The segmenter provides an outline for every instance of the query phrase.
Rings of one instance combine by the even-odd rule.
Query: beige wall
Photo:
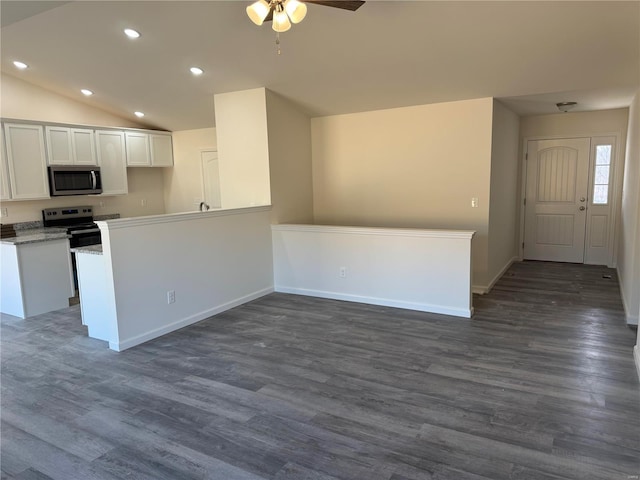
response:
[[[200,202],[203,200],[201,160],[201,150],[217,150],[216,128],[201,129],[173,132],[174,167],[164,169],[164,197],[166,213],[176,213],[197,210]]]
[[[473,245],[474,285],[485,285],[488,280],[488,233],[492,114],[493,100],[489,98],[316,118],[312,119],[313,196],[315,223],[366,226],[411,227],[477,230]],[[479,208],[471,208],[471,197],[479,197]]]
[[[519,117],[499,102],[494,100],[491,157],[490,203],[489,214],[489,287],[493,285],[504,271],[518,255],[517,248],[518,234],[519,230],[517,220],[518,201],[517,197],[518,183],[518,173]]]
[[[311,120],[294,105],[275,93],[267,90],[267,108],[269,160],[272,210],[271,215],[272,223],[313,223],[312,163],[311,158]]]
[[[27,221],[41,220],[41,210],[45,208],[82,205],[94,205],[94,215],[119,213],[123,217],[150,215],[164,213],[164,202],[163,169],[149,168],[127,168],[129,194],[117,196],[85,196],[59,197],[47,200],[27,201],[3,201],[3,207],[7,208],[9,216],[2,219],[3,223],[17,223]],[[133,127],[144,128],[141,124],[111,114],[41,88],[7,75],[1,75],[1,90],[0,115],[4,118],[101,126]],[[147,206],[140,205],[144,199]]]
[[[626,146],[626,155],[620,224],[620,231],[617,267],[623,300],[628,322],[637,324],[640,311],[640,91],[638,91],[631,106],[629,114],[628,139]],[[640,345],[640,333],[638,339]]]
[[[269,180],[269,160],[266,103],[266,88],[255,89],[214,95],[219,167],[220,171],[222,208],[226,209],[258,205],[267,205],[271,204]]]

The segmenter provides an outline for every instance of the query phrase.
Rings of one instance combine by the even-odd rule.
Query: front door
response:
[[[590,138],[579,138],[575,139],[545,140],[528,141],[525,220],[524,259],[580,263],[584,263],[586,221],[587,217],[590,145]]]

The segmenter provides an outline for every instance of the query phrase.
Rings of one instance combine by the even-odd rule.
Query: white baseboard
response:
[[[348,294],[336,292],[314,290],[288,287],[284,286],[276,286],[275,291],[277,292],[295,294],[323,298],[384,306],[434,313],[466,318],[471,318],[473,312],[473,308],[467,309],[438,305],[408,302],[389,299]]]
[[[518,256],[512,257],[494,277],[489,283],[488,285],[472,285],[472,293],[477,294],[483,295],[489,293],[494,286],[497,282],[506,272],[511,266],[515,262],[520,260]]]
[[[640,345],[635,345],[633,351],[634,355],[634,359],[637,372],[640,381]]]
[[[119,352],[132,347],[143,343],[184,327],[200,321],[266,295],[273,292],[274,288],[269,288],[263,289],[206,310],[155,329],[133,337],[117,342],[109,342],[109,348]]]
[[[626,319],[626,323],[630,325],[639,325],[639,317],[638,313],[630,313],[628,306],[628,302],[625,296],[624,290],[621,278],[619,271],[617,271],[618,275],[619,287],[622,301]]]

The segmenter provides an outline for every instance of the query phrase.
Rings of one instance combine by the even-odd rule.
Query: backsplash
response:
[[[14,229],[17,231],[31,230],[34,229],[43,228],[43,220],[38,220],[36,221],[30,221],[17,223],[13,224]],[[120,213],[113,213],[115,214],[94,215],[94,221],[100,221],[120,218]],[[3,224],[8,224],[8,222],[3,222]]]

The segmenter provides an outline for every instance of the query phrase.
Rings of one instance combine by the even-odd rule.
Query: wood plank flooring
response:
[[[472,320],[389,308],[281,294],[273,294],[122,353],[111,352],[103,342],[87,338],[77,306],[26,320],[1,316],[1,479],[28,480],[118,479],[329,480],[515,479],[528,480],[627,480],[640,478],[640,389],[632,355],[636,333],[625,324],[615,271],[603,267],[531,262],[514,264],[489,295],[474,298],[476,313]]]

